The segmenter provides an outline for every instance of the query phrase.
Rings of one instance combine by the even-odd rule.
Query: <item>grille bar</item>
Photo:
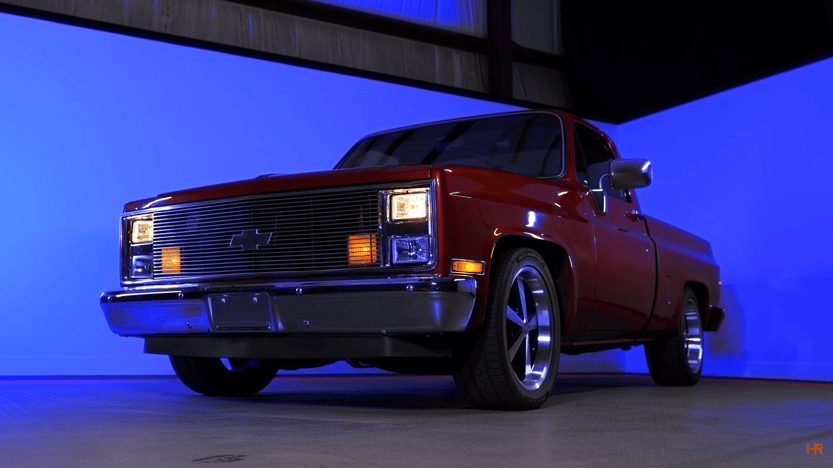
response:
[[[309,207],[294,205],[274,206],[276,205],[266,206],[261,204],[257,205],[249,205],[231,204],[227,206],[222,205],[220,206],[213,205],[205,209],[205,214],[215,214],[219,217],[236,215],[233,211],[229,212],[228,210],[232,210],[236,208],[243,208],[261,210],[265,212],[302,212]],[[342,206],[350,206],[358,202],[362,202],[364,198],[356,198],[351,198],[330,203],[316,203],[316,206],[323,209]],[[176,213],[170,212],[171,216],[176,217]],[[179,213],[183,216],[187,216],[187,213]]]
[[[241,198],[171,207],[154,213],[154,279],[192,278],[201,276],[214,277],[229,275],[278,275],[298,272],[309,273],[355,269],[354,265],[349,265],[348,236],[358,234],[373,234],[377,240],[380,234],[380,189],[363,188],[333,192],[278,194],[269,197]],[[178,249],[179,263],[176,269],[163,268],[162,249]],[[362,267],[379,267],[380,255],[378,241],[374,246],[373,262],[363,264]]]
[[[319,233],[335,232],[336,233],[341,232],[345,228],[349,228],[355,225],[355,221],[345,222],[341,219],[336,219],[323,217],[317,221],[321,223],[326,223],[319,229]],[[194,231],[184,234],[184,237],[200,237],[214,235],[224,235],[230,232],[236,231],[237,229],[224,226],[218,227],[208,227],[203,231]],[[159,226],[155,225],[155,229],[154,240],[162,240],[168,237],[173,237],[180,238],[181,235],[175,233],[159,234],[160,231],[166,228],[177,229],[176,225]],[[306,226],[304,222],[287,222],[280,225],[284,229],[302,229]],[[245,223],[248,220],[241,218],[237,218],[233,220],[213,220],[212,223],[233,224]],[[376,225],[375,221],[367,220],[361,224],[373,226]]]

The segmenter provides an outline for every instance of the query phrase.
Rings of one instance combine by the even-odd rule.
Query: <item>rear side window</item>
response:
[[[631,201],[626,190],[613,189],[608,176],[610,164],[614,157],[605,140],[594,131],[580,124],[575,124],[576,172],[579,182],[593,189],[603,189],[606,194],[627,202]]]

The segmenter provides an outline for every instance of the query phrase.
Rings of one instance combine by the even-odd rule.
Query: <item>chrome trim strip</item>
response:
[[[409,290],[440,291],[456,291],[475,278],[459,276],[441,278],[433,275],[403,276],[352,279],[334,278],[321,280],[312,278],[291,281],[239,283],[199,284],[169,284],[156,287],[142,287],[102,293],[100,303],[117,302],[121,300],[140,300],[157,297],[163,298],[174,297],[198,297],[202,295],[226,292],[255,291],[268,291],[277,295],[286,293],[297,294],[298,287],[305,291],[315,291],[321,293],[351,291],[408,290],[408,286],[414,286]]]
[[[388,274],[387,269],[384,276],[379,275],[380,271],[376,270],[374,276],[344,278],[344,276],[311,276],[295,277],[287,280],[273,281],[263,280],[244,283],[229,281],[214,283],[169,283],[133,286],[109,293],[103,293],[102,297],[108,294],[131,294],[147,292],[181,291],[194,290],[206,291],[216,289],[224,289],[240,287],[253,288],[285,287],[289,288],[315,284],[323,286],[338,286],[342,285],[359,286],[383,283],[390,284],[405,284],[415,281],[419,282],[430,281],[441,278],[437,275],[420,273],[414,274]]]

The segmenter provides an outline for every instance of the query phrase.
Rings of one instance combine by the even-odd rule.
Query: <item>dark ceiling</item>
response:
[[[162,8],[156,0],[138,0],[131,2],[100,2],[86,0],[83,10],[61,1],[0,0],[0,11],[86,27],[361,76],[530,107],[552,107],[552,95],[564,95],[570,111],[587,118],[614,123],[625,122],[810,63],[833,56],[833,0],[756,1],[640,2],[613,0],[558,0],[563,56],[533,51],[512,43],[512,0],[487,0],[488,38],[475,37],[305,0],[231,0],[223,5],[242,5],[232,17],[209,20],[211,8],[196,0],[175,1]],[[256,13],[261,9],[411,41],[421,42],[483,58],[488,76],[477,77],[474,88],[457,87],[361,67],[322,62],[303,56],[292,57],[247,46],[241,31],[244,16],[251,21],[268,17]],[[538,67],[534,77],[546,77],[547,73],[566,74],[568,86],[544,80],[542,96],[513,94],[513,62]],[[224,34],[232,39],[223,43],[205,38]],[[257,44],[270,44],[274,38],[263,36]],[[373,43],[363,54],[374,54]],[[541,5],[552,5],[552,0],[541,0]]]
[[[636,2],[584,1],[563,0],[561,4],[562,26],[566,63],[575,111],[581,115],[614,123],[621,123],[797,67],[833,56],[833,0],[815,0],[784,2],[653,2],[649,5]]]

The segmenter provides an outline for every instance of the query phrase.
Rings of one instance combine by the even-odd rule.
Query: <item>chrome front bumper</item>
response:
[[[208,334],[218,336],[234,333],[256,334],[261,337],[305,334],[371,335],[451,333],[464,331],[471,318],[475,300],[476,280],[472,278],[403,277],[399,278],[384,278],[232,285],[190,285],[117,291],[102,293],[100,301],[108,324],[114,333],[127,336],[182,335]]]

